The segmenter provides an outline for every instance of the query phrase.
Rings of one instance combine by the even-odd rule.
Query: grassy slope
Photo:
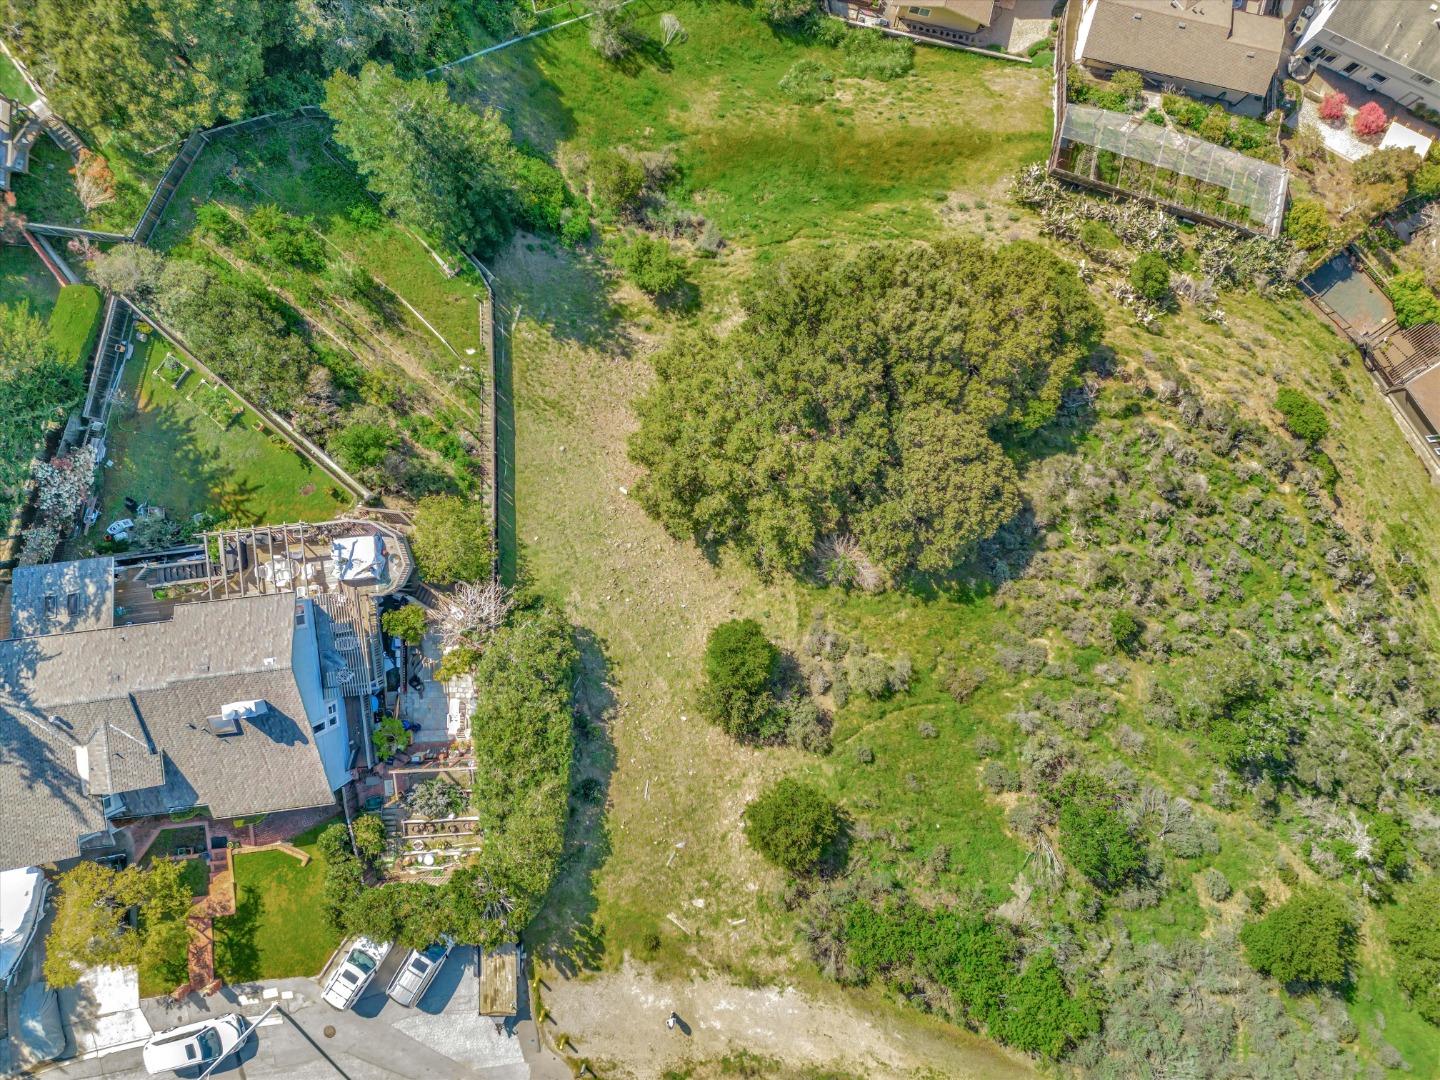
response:
[[[612,963],[658,929],[661,968],[689,971],[700,959],[741,975],[810,979],[805,965],[793,966],[792,924],[772,900],[776,878],[747,851],[738,831],[738,811],[767,778],[786,772],[809,771],[880,823],[907,819],[933,833],[913,848],[918,859],[935,843],[948,843],[957,868],[947,887],[977,885],[1002,897],[1023,853],[1003,830],[1000,808],[971,781],[970,728],[1014,706],[984,694],[959,711],[936,691],[924,670],[940,645],[987,651],[995,610],[988,600],[919,603],[910,598],[848,598],[756,581],[742,569],[708,565],[692,547],[669,540],[621,494],[636,478],[622,445],[634,422],[627,404],[648,380],[648,369],[616,344],[647,344],[670,328],[650,310],[622,328],[595,294],[595,268],[518,247],[498,266],[509,295],[524,311],[515,347],[520,526],[525,569],[537,583],[563,600],[595,640],[584,690],[595,711],[619,701],[608,738],[586,751],[585,769],[610,777],[611,808],[605,827],[561,882],[536,934],[577,963]],[[899,214],[880,208],[897,196],[861,137],[840,175],[810,191],[797,186],[788,152],[771,159],[749,157],[729,113],[752,105],[783,131],[792,122],[765,83],[808,49],[774,37],[722,9],[683,12],[692,44],[674,49],[674,70],[618,74],[593,62],[581,35],[556,34],[532,51],[510,50],[479,74],[474,95],[502,106],[519,132],[562,153],[628,140],[649,147],[674,140],[689,189],[743,250],[784,251],[788,240],[808,241],[807,221],[828,222],[827,237],[907,234],[915,222],[934,223],[932,186],[947,186],[962,213],[973,195],[994,196],[994,179],[1031,155],[1023,137],[974,136],[955,145],[990,147],[975,159],[941,156],[952,177],[915,185]],[[1440,526],[1440,503],[1359,363],[1336,366],[1346,347],[1298,302],[1230,296],[1228,331],[1203,324],[1189,313],[1171,318],[1158,338],[1135,329],[1113,312],[1111,340],[1124,361],[1146,368],[1168,362],[1267,421],[1277,378],[1331,397],[1331,452],[1343,472],[1340,494],[1347,524],[1388,523],[1384,547],[1399,534],[1440,589],[1440,557],[1414,541]],[[892,702],[851,705],[837,717],[837,753],[821,761],[784,751],[757,753],[731,745],[692,717],[695,659],[709,625],[732,614],[756,614],[780,639],[796,643],[815,604],[824,604],[834,621],[884,651],[910,651],[922,673],[912,694]],[[1433,1031],[1406,1008],[1386,973],[1367,961],[1351,1008],[1363,1032],[1383,1012],[1386,1036],[1421,1073],[1438,1067]],[[1214,862],[1236,882],[1269,872],[1286,841],[1238,815],[1219,818],[1223,850]],[[1133,932],[1167,941],[1204,931],[1227,914],[1180,887],[1156,909],[1122,915]],[[932,107],[975,122],[960,82],[997,79],[983,61],[962,71],[946,54],[920,50],[920,77],[944,88]],[[1192,753],[1181,741],[1160,738],[1147,767],[1177,792],[1194,776]],[[1039,85],[1033,95],[1012,96],[1010,116],[1045,115]],[[945,215],[965,227],[996,231],[986,206],[976,199],[976,214]],[[878,752],[876,765],[861,770],[848,749],[862,742]],[[955,780],[908,794],[906,774]],[[861,115],[836,135],[849,141],[881,118]],[[811,141],[835,112],[823,105],[806,122]],[[940,720],[941,738],[925,741],[916,734],[921,719]],[[1432,603],[1414,612],[1431,634],[1440,629]],[[903,83],[862,89],[859,96],[909,93]],[[732,138],[726,154],[706,150],[717,130]],[[674,914],[701,938],[687,941],[665,915]],[[739,202],[742,192],[759,193],[756,206]]]
[[[49,321],[50,336],[63,362],[84,366],[93,350],[100,327],[103,299],[99,289],[89,285],[68,285],[61,289]]]
[[[324,520],[349,505],[349,500],[329,475],[298,454],[277,435],[270,438],[254,429],[259,419],[249,412],[223,430],[186,398],[201,382],[193,370],[177,391],[171,388],[172,378],[155,374],[167,351],[163,341],[153,337],[137,347],[127,364],[122,385],[123,401],[110,425],[108,455],[116,464],[104,472],[100,495],[101,525],[126,515],[125,496],[165,507],[171,516],[182,520],[199,511],[215,511],[222,517],[257,522]]]
[[[0,245],[0,303],[9,304],[27,302],[33,312],[43,318],[47,318],[59,294],[59,285],[35,253],[26,245]]]
[[[304,867],[292,856],[280,850],[253,852],[235,857],[237,914],[215,920],[217,973],[228,982],[317,975],[341,939],[327,924],[321,899],[326,864],[314,843],[325,824],[310,830],[291,841],[312,857]]]

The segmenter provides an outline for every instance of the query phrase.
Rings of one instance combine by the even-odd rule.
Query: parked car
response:
[[[378,943],[361,936],[352,944],[345,958],[328,981],[322,995],[323,1000],[337,1009],[343,1010],[351,1008],[360,997],[390,950],[390,943]]]
[[[142,1060],[147,1072],[153,1076],[191,1067],[204,1068],[214,1063],[234,1049],[248,1030],[248,1022],[241,1014],[233,1014],[210,1018],[153,1035],[143,1048]]]
[[[409,1007],[419,1003],[452,949],[453,943],[448,937],[422,950],[412,950],[394,976],[387,990],[390,997],[402,1006]]]

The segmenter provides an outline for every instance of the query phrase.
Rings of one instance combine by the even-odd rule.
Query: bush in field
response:
[[[1347,94],[1336,91],[1329,91],[1323,96],[1319,109],[1319,114],[1322,119],[1332,122],[1339,122],[1345,119],[1349,103]]]
[[[780,654],[758,623],[751,619],[730,620],[714,628],[708,636],[703,663],[704,680],[700,693],[700,709],[705,718],[736,738],[753,741],[772,738],[779,734],[784,720],[777,715],[772,683]]]
[[[1205,891],[1211,899],[1217,902],[1222,902],[1226,900],[1232,895],[1233,891],[1231,884],[1223,872],[1213,867],[1206,870],[1201,876],[1202,881]]]
[[[634,51],[642,39],[629,14],[620,0],[601,0],[595,6],[589,27],[589,41],[598,54],[608,61],[614,62],[623,59]]]
[[[818,789],[787,777],[777,782],[746,807],[743,815],[745,834],[751,845],[767,860],[794,874],[807,874],[815,868],[829,844],[840,834],[840,819],[836,806]]]
[[[1063,778],[1049,797],[1059,808],[1060,848],[1072,867],[1103,891],[1113,892],[1134,881],[1145,868],[1145,848],[1120,813],[1116,795],[1107,782],[1093,774],[1070,773]]]
[[[427,625],[427,612],[419,603],[410,602],[401,607],[385,612],[381,619],[382,627],[386,633],[401,640],[412,647],[421,644]]]
[[[1137,258],[1131,267],[1129,277],[1131,284],[1141,296],[1154,303],[1163,303],[1168,300],[1171,294],[1169,267],[1161,256],[1153,252],[1145,252]]]
[[[437,776],[423,782],[410,792],[406,800],[410,813],[417,817],[433,819],[446,818],[460,813],[466,808],[467,798],[465,790],[450,780]]]
[[[686,283],[688,266],[684,258],[675,254],[667,240],[641,234],[612,247],[612,258],[628,279],[649,296],[658,297],[673,294]]]
[[[1394,957],[1396,980],[1409,997],[1416,1010],[1430,1023],[1440,1025],[1440,922],[1436,918],[1436,912],[1440,910],[1440,877],[1432,877],[1418,885],[1392,913],[1387,922],[1388,940]]]
[[[599,208],[623,216],[631,216],[638,212],[644,200],[646,181],[645,169],[633,156],[614,150],[601,150],[591,156],[587,169],[592,199]]]
[[[1357,946],[1356,926],[1343,899],[1334,893],[1311,886],[1301,886],[1294,891],[1289,899],[1261,919],[1246,925],[1239,934],[1247,959],[1256,970],[1282,982],[1312,985],[1341,985],[1347,981]]]
[[[1090,220],[1081,225],[1078,235],[1079,243],[1084,250],[1092,255],[1105,253],[1118,249],[1122,242],[1112,229],[1102,222],[1095,220]]]
[[[1278,391],[1274,405],[1283,418],[1285,426],[1292,434],[1308,443],[1314,444],[1325,438],[1329,431],[1329,424],[1323,409],[1315,399],[1293,388],[1285,387]]]
[[[417,505],[410,542],[421,577],[436,584],[452,584],[458,581],[476,581],[490,576],[493,553],[489,516],[482,503],[454,496],[442,495],[422,498]]]
[[[328,442],[327,449],[345,469],[363,480],[379,479],[374,474],[384,467],[391,452],[401,442],[398,433],[383,423],[351,423],[336,432]]]
[[[1440,323],[1440,300],[1427,283],[1422,272],[1412,271],[1392,277],[1388,284],[1388,291],[1394,305],[1396,320],[1402,328],[1435,323]]]
[[[817,104],[832,98],[834,91],[834,75],[827,67],[815,60],[806,58],[795,62],[779,81],[779,89],[790,98],[802,104]]]
[[[1332,242],[1332,231],[1325,208],[1319,201],[1305,199],[1296,199],[1292,203],[1285,220],[1285,230],[1290,239],[1300,248],[1313,254],[1318,254],[1328,249]]]
[[[1127,102],[1131,108],[1138,108],[1141,102],[1144,88],[1143,77],[1137,70],[1122,69],[1115,72],[1110,79],[1110,87],[1124,96]]]
[[[859,78],[871,78],[884,81],[900,78],[912,71],[914,60],[914,43],[907,38],[890,37],[873,28],[851,30],[842,43],[841,50],[846,75]]]
[[[816,0],[763,0],[762,13],[766,21],[779,26],[793,26],[804,22],[817,12]]]
[[[1123,609],[1118,609],[1112,615],[1110,621],[1110,630],[1117,647],[1122,651],[1129,652],[1137,643],[1142,629],[1141,625],[1130,611]]]
[[[1376,102],[1372,101],[1360,107],[1356,112],[1352,120],[1352,129],[1356,135],[1363,138],[1377,136],[1384,132],[1389,123],[1389,119],[1380,105]]]

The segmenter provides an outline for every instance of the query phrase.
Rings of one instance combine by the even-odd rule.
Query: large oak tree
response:
[[[869,558],[894,574],[944,571],[1013,515],[1019,504],[1015,469],[1001,445],[1004,438],[1033,432],[1051,419],[1101,329],[1101,316],[1073,268],[1034,243],[1011,243],[996,249],[968,237],[926,246],[873,247],[843,261],[825,252],[787,262],[763,277],[745,302],[746,320],[724,337],[708,329],[683,335],[655,356],[657,382],[639,404],[641,426],[629,445],[632,458],[650,471],[636,488],[639,502],[674,534],[736,548],[765,570],[798,571],[827,536],[851,534]]]

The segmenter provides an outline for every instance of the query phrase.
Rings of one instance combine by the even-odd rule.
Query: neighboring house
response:
[[[941,31],[943,36],[953,35],[963,41],[981,33],[992,24],[996,6],[1010,7],[1014,0],[992,0],[936,0],[930,3],[888,3],[884,11],[892,26],[922,33],[935,30]]]
[[[1419,0],[1322,0],[1295,48],[1295,54],[1332,69],[1409,108],[1420,106],[1440,113],[1440,4]]]
[[[112,559],[91,560],[17,569],[11,596],[12,636],[0,645],[0,869],[69,861],[88,848],[114,846],[118,821],[204,807],[217,819],[329,805],[347,781],[358,751],[345,706],[349,630],[325,610],[329,597],[308,598],[287,592],[178,604],[167,619],[113,626],[114,578]]]
[[[19,107],[13,100],[0,95],[0,191],[10,191],[12,174],[28,172],[30,149],[43,130],[43,125]]]
[[[1270,14],[1273,0],[1084,0],[1075,42],[1074,60],[1100,75],[1124,69],[1139,71],[1153,87],[1173,86],[1193,96],[1216,99],[1232,106],[1247,105],[1264,109],[1284,51],[1285,27],[1282,19]]]

